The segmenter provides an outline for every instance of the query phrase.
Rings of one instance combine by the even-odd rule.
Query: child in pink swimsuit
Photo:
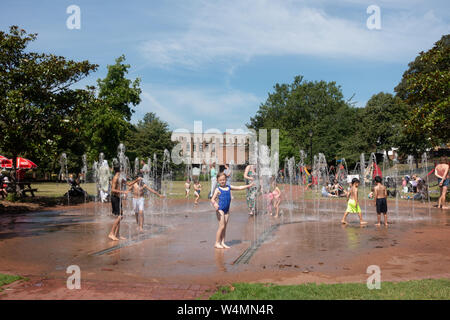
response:
[[[271,184],[273,191],[268,193],[266,196],[267,198],[267,210],[271,216],[272,214],[272,203],[276,210],[275,218],[279,216],[279,206],[281,202],[281,192],[276,183],[276,180],[274,179]]]

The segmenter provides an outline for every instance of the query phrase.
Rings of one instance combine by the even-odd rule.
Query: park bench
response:
[[[21,197],[26,197],[28,192],[29,193],[30,193],[33,198],[35,195],[34,193],[38,191],[38,189],[34,188],[31,187],[31,182],[16,182],[16,186],[17,184],[19,188],[18,193]]]
[[[34,192],[36,192],[39,190],[35,188],[30,188],[28,189],[24,189],[21,191],[24,198],[25,196],[26,198],[26,193],[31,193],[31,196],[34,197],[34,195],[35,197]]]
[[[14,191],[12,189],[16,188],[18,194],[22,197],[26,197],[28,192],[29,193],[34,197],[35,195],[33,194],[39,190],[31,187],[31,182],[20,181],[15,183],[9,182],[9,192],[10,192]]]

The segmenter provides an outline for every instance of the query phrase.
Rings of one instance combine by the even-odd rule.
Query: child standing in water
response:
[[[388,224],[387,219],[387,191],[386,187],[382,184],[382,179],[380,176],[376,176],[375,179],[376,186],[374,188],[374,196],[376,206],[377,216],[377,221],[376,225],[379,226],[381,225],[381,213],[383,213],[384,217],[384,224],[387,228]]]
[[[436,166],[435,171],[435,176],[437,177],[440,190],[440,195],[438,201],[437,207],[441,209],[449,209],[446,205],[446,195],[448,188],[450,184],[449,171],[449,166],[447,157],[441,157],[440,159],[440,163]]]
[[[189,197],[190,189],[191,184],[189,178],[188,178],[185,183],[185,198],[188,198]]]
[[[111,185],[111,199],[112,211],[113,215],[117,216],[114,222],[111,230],[108,236],[110,239],[116,241],[121,240],[125,240],[126,238],[119,235],[120,229],[120,223],[123,217],[122,201],[121,196],[122,194],[126,196],[129,190],[123,191],[121,190],[123,185],[125,181],[120,177],[121,172],[119,166],[115,166],[114,169],[115,174],[112,180]]]
[[[341,221],[342,224],[347,224],[346,219],[347,215],[350,213],[356,213],[359,215],[360,223],[361,225],[365,225],[368,223],[364,221],[363,222],[361,211],[358,200],[358,187],[360,182],[357,178],[353,178],[351,183],[351,187],[349,192],[347,196],[347,198],[349,198],[346,211]]]
[[[269,193],[269,197],[268,210],[269,214],[272,215],[272,203],[275,208],[276,212],[275,217],[276,219],[279,215],[279,208],[281,201],[281,191],[278,187],[275,179],[273,179],[271,187],[272,187],[272,191]]]
[[[225,243],[224,238],[225,240],[226,230],[229,218],[229,212],[231,201],[231,190],[242,190],[250,188],[254,183],[248,185],[240,186],[234,186],[225,184],[227,181],[225,173],[220,173],[217,177],[217,179],[219,186],[215,189],[211,199],[211,202],[216,210],[216,215],[219,222],[219,226],[216,235],[216,241],[214,247],[218,249],[230,248]]]
[[[199,197],[200,199],[200,194],[202,186],[199,181],[195,181],[193,186],[194,188],[194,194],[196,198],[195,199],[195,205],[199,204],[198,203]]]
[[[248,189],[246,198],[247,206],[249,210],[249,215],[253,216],[256,212],[256,207],[257,193],[258,189],[253,183],[255,179],[256,174],[254,165],[250,164],[245,167],[244,176],[248,184],[252,183],[253,187]]]
[[[161,198],[165,196],[160,194],[156,191],[150,188],[142,181],[143,179],[140,174],[137,179],[130,183],[128,183],[129,191],[133,191],[133,210],[135,214],[139,232],[143,232],[144,216],[143,214],[144,210],[144,189],[146,189],[150,192],[153,193]]]

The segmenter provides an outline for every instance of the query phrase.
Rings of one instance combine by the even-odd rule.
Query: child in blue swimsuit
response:
[[[219,226],[216,235],[216,241],[214,247],[219,249],[230,248],[224,242],[229,216],[229,212],[231,201],[231,190],[243,190],[251,187],[253,184],[242,186],[237,186],[227,185],[226,175],[222,171],[217,177],[217,181],[219,185],[215,190],[213,195],[211,199],[211,202],[216,210],[216,215],[219,222]]]

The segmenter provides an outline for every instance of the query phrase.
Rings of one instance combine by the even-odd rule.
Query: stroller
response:
[[[67,191],[64,195],[64,197],[70,196],[68,197],[86,197],[88,196],[87,192],[80,187],[79,182],[71,178],[68,181],[71,187],[68,192]]]
[[[423,202],[426,200],[428,200],[429,195],[428,192],[428,186],[426,182],[422,179],[421,178],[418,182],[417,187],[417,192],[414,196],[413,199],[415,200],[419,200]]]
[[[384,179],[384,184],[386,187],[387,188],[393,188],[394,190],[392,191],[388,189],[387,191],[387,195],[395,198],[397,195],[397,189],[396,191],[397,184],[394,178],[395,177],[387,176]]]

